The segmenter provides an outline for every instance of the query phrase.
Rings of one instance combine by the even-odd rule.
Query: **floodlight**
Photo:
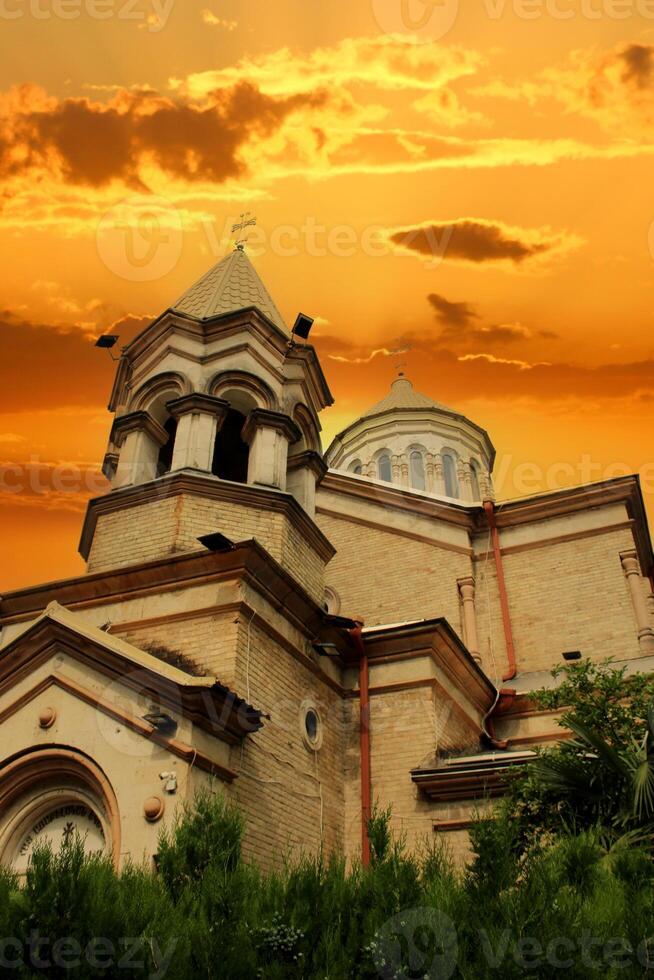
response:
[[[95,344],[96,348],[107,349],[111,349],[115,346],[119,339],[118,335],[105,334],[107,335],[101,335],[97,340]]]
[[[218,531],[217,532],[202,536],[197,539],[204,547],[213,552],[224,552],[234,550],[235,546],[234,542]]]
[[[297,317],[292,331],[293,335],[305,340],[308,339],[309,334],[314,323],[314,319],[300,312]]]
[[[573,661],[580,660],[582,656],[581,652],[577,650],[578,651],[566,651],[562,653],[563,659],[567,661]]]

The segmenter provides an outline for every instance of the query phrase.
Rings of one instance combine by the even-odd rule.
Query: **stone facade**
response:
[[[503,774],[559,735],[554,713],[533,711],[527,696],[571,650],[597,661],[612,656],[637,672],[654,668],[654,600],[651,589],[652,549],[638,481],[629,477],[495,505],[492,490],[493,447],[484,429],[397,379],[386,398],[337,436],[323,458],[318,415],[332,399],[313,347],[297,344],[246,256],[239,251],[217,265],[122,352],[110,405],[114,418],[104,467],[112,490],[89,504],[80,548],[89,565],[87,576],[1,595],[0,613],[0,859],[23,871],[35,839],[58,831],[62,815],[87,827],[119,863],[156,854],[158,832],[201,785],[219,788],[239,805],[246,818],[246,854],[266,867],[303,852],[344,850],[352,859],[362,852],[364,822],[372,801],[392,806],[394,826],[414,845],[436,833],[445,835],[464,857],[470,813],[502,790]]]

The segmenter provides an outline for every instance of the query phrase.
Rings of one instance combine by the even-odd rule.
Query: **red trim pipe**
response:
[[[495,513],[495,506],[492,500],[483,501],[483,506],[491,533],[503,625],[508,663],[508,671],[503,675],[502,680],[507,681],[516,677],[517,667],[512,627],[500,543]]]
[[[360,766],[361,788],[361,824],[362,862],[365,868],[370,864],[370,843],[368,833],[368,826],[371,816],[371,761],[370,736],[369,668],[368,658],[362,634],[363,622],[358,622],[357,626],[349,631],[359,654],[359,690],[360,712]]]

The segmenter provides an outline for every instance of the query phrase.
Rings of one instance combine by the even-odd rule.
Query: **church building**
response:
[[[441,833],[463,854],[472,813],[503,791],[507,773],[561,735],[553,713],[536,710],[528,692],[551,682],[549,671],[566,660],[614,658],[632,672],[654,670],[653,549],[637,475],[495,503],[493,487],[494,447],[484,427],[416,389],[402,373],[381,400],[343,430],[323,452],[319,413],[334,402],[314,347],[290,330],[244,250],[236,247],[122,350],[109,405],[113,418],[103,469],[111,489],[88,504],[79,546],[88,568],[83,576],[0,595],[0,861],[24,873],[36,843],[80,830],[90,851],[104,850],[119,867],[127,860],[155,862],[159,832],[204,785],[235,801],[246,818],[245,854],[267,868],[286,856],[336,850],[367,860],[366,821],[375,802],[392,808],[392,825],[412,844]]]

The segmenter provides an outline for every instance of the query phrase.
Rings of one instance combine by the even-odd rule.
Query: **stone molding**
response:
[[[110,441],[120,449],[127,435],[133,432],[144,432],[162,447],[168,441],[168,434],[162,426],[147,411],[139,410],[117,417],[114,421],[111,432]]]
[[[302,438],[302,433],[300,429],[292,419],[286,415],[266,409],[254,408],[249,414],[242,431],[243,439],[249,443],[258,430],[266,428],[273,429],[279,432],[291,443],[295,442]]]
[[[216,416],[220,420],[224,419],[230,407],[229,402],[221,398],[203,393],[195,392],[172,400],[167,403],[166,408],[175,419],[184,415],[195,412]]]

